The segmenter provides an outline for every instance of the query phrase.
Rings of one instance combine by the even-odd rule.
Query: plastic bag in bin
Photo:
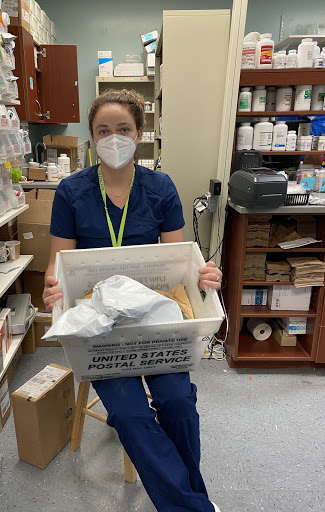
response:
[[[101,335],[103,336],[110,332],[113,327],[129,324],[140,325],[170,322],[179,322],[183,321],[182,311],[176,302],[150,289],[129,277],[116,275],[96,284],[93,290],[92,299],[77,300],[77,305],[65,312],[47,332],[42,339],[54,337],[80,337],[85,338]]]

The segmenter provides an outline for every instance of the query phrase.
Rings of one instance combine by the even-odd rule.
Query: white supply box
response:
[[[105,77],[109,77],[113,76],[113,63],[112,52],[110,51],[98,51],[99,76]]]
[[[309,309],[312,287],[308,287],[296,288],[293,286],[274,286],[269,289],[268,295],[268,304],[271,310],[287,310],[308,311]]]
[[[144,76],[144,64],[140,62],[129,62],[125,63],[121,63],[116,66],[114,70],[114,76]]]
[[[146,45],[151,43],[152,42],[157,40],[158,38],[158,31],[155,30],[146,34],[141,35],[141,41],[143,45]]]
[[[278,318],[277,320],[280,326],[283,327],[288,335],[292,335],[305,334],[307,333],[307,318],[305,317],[287,317],[285,318]]]
[[[262,289],[256,288],[244,288],[242,291],[242,296],[241,305],[266,305],[267,299],[267,295],[268,291],[267,288]]]
[[[56,254],[55,275],[62,289],[64,298],[62,311],[59,302],[55,304],[52,317],[54,323],[62,313],[75,305],[75,300],[83,297],[87,291],[99,281],[115,275],[125,275],[134,279],[152,289],[168,290],[179,284],[184,284],[193,309],[195,320],[140,326],[127,326],[115,327],[108,335],[89,338],[59,338],[77,381],[84,381],[120,377],[191,371],[196,369],[212,335],[218,331],[223,320],[224,316],[216,291],[208,289],[204,300],[198,286],[198,268],[206,265],[196,242],[164,244],[64,251]]]

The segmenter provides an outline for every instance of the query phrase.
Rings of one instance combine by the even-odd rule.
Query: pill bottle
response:
[[[297,68],[298,66],[298,61],[297,50],[293,49],[294,50],[289,50],[288,54],[286,58],[286,68]]]
[[[252,111],[258,112],[265,111],[266,99],[266,90],[265,86],[256,86],[252,93]]]
[[[261,35],[261,38],[256,47],[256,68],[261,69],[268,69],[272,68],[272,57],[274,50],[274,42],[272,39],[272,34],[266,33]]]
[[[255,38],[252,36],[246,36],[244,39],[243,47],[242,52],[242,56],[241,69],[254,69],[255,67],[255,63],[256,43]]]
[[[253,146],[253,132],[254,132],[253,128],[249,122],[243,122],[245,123],[241,123],[241,125],[237,130],[237,140],[236,149],[239,150],[251,150]]]
[[[266,100],[265,109],[268,111],[275,111],[276,97],[276,87],[271,86],[266,88]]]
[[[295,131],[293,130],[289,130],[287,135],[285,151],[296,151],[297,135]]]
[[[314,62],[314,67],[317,68],[323,68],[324,66],[324,57],[321,55],[317,56]]]
[[[311,151],[312,145],[312,136],[310,135],[306,135],[308,136],[298,136],[297,139],[297,143],[296,150],[299,151]]]
[[[70,158],[66,155],[68,154],[60,154],[60,155],[58,158],[58,164],[61,168],[64,173],[70,173]]]
[[[321,135],[319,138],[318,143],[318,148],[316,148],[320,151],[325,151],[325,135]]]
[[[273,130],[273,123],[269,122],[269,118],[261,118],[259,122],[255,124],[254,128],[253,145],[253,149],[261,151],[269,151],[271,150]]]
[[[293,91],[292,87],[278,87],[276,93],[276,101],[275,110],[278,111],[290,111],[292,107],[291,108],[292,102],[292,97]]]
[[[313,59],[313,67],[315,67],[315,61],[320,54],[321,53],[320,48],[317,41],[313,41],[314,46]]]
[[[48,181],[52,182],[54,181],[58,181],[58,169],[55,163],[49,163],[47,169],[47,175]]]
[[[313,59],[315,46],[312,40],[312,38],[304,38],[298,47],[298,67],[301,68],[309,68],[313,67]]]
[[[274,127],[273,131],[272,146],[272,150],[275,151],[285,151],[286,147],[286,143],[288,131],[288,127],[285,121],[277,121]]]
[[[278,52],[274,63],[274,68],[278,69],[283,68],[285,68],[286,62],[286,51],[284,50],[282,50]]]
[[[311,110],[321,111],[323,108],[325,93],[325,85],[314,85],[312,90],[311,103]]]
[[[241,112],[250,112],[251,110],[252,98],[252,94],[249,87],[245,87],[243,88],[242,88],[239,94],[238,105],[238,111]]]
[[[306,111],[310,110],[311,100],[312,89],[312,85],[296,85],[295,92],[294,112],[295,111]]]

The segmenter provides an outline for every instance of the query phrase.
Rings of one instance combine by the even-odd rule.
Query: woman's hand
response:
[[[202,290],[204,290],[204,286],[207,286],[217,290],[221,289],[222,277],[222,273],[215,263],[209,260],[205,267],[199,268],[199,283]]]
[[[53,310],[54,304],[56,301],[62,299],[63,297],[62,291],[60,286],[57,286],[58,282],[55,278],[51,276],[47,276],[45,281],[45,285],[42,297],[44,303],[46,307],[46,311],[50,312]]]

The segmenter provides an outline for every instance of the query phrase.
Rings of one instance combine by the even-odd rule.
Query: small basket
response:
[[[305,193],[307,194],[287,194],[285,199],[284,206],[300,206],[307,205],[308,203],[310,193]]]

